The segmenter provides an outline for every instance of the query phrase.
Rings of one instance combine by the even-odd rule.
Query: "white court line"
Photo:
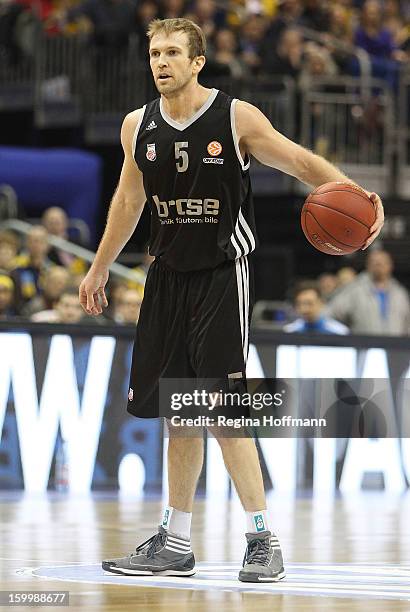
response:
[[[315,585],[317,580],[322,580],[327,579],[331,585],[331,581],[338,581],[342,580],[347,583],[351,582],[353,589],[355,584],[365,581],[373,581],[381,582],[386,585],[390,584],[401,584],[402,579],[407,577],[394,576],[390,577],[391,576],[384,577],[368,575],[358,576],[347,576],[339,574],[334,574],[318,575],[302,573],[293,573],[288,570],[286,576],[294,585],[297,580],[313,581],[309,584]],[[226,571],[218,571],[218,576],[232,577],[234,572]],[[196,573],[207,573],[201,569]]]
[[[400,577],[410,578],[410,568],[406,568],[402,566],[398,566],[386,565],[384,568],[379,565],[373,567],[369,566],[332,565],[327,565],[305,564],[307,565],[287,563],[289,564],[285,564],[285,571],[289,572],[289,575],[295,575],[293,570],[303,570],[311,572],[320,571],[327,571],[340,572],[340,576],[346,577],[346,573],[356,574],[367,573],[374,575],[376,577],[383,577],[387,574],[389,574]],[[202,572],[226,570],[238,568],[238,571],[241,567],[240,564],[233,564],[231,565],[225,564],[223,565],[217,565],[197,566]]]
[[[0,561],[16,561],[23,562],[48,563],[52,563],[59,567],[61,566],[57,564],[63,563],[64,565],[60,567],[67,567],[70,565],[87,566],[93,565],[97,563],[98,565],[98,561],[79,562],[73,561],[68,562],[67,560],[63,561],[57,561],[54,559],[52,560],[34,559],[10,558],[0,557]]]
[[[163,586],[170,588],[181,588],[191,590],[195,590],[196,585],[202,587],[202,590],[209,590],[207,586],[224,586],[225,588],[220,590],[237,591],[253,591],[265,595],[269,593],[273,595],[277,594],[294,592],[304,596],[323,595],[362,597],[370,596],[373,599],[392,598],[410,600],[410,592],[379,592],[376,597],[373,589],[368,591],[358,590],[345,590],[325,588],[311,588],[311,584],[304,590],[300,587],[293,587],[293,585],[277,583],[273,583],[272,588],[268,589],[267,583],[244,583],[237,581],[207,581],[205,585],[203,581],[195,581],[191,578],[187,584],[180,583],[178,587],[176,582],[162,582],[167,577],[161,577],[162,581],[154,582],[147,582],[143,580],[134,583],[135,586],[142,586],[148,588],[156,588]],[[124,582],[101,580],[103,581],[82,580],[65,578],[41,576],[33,576],[36,578],[83,584],[93,584],[120,585]],[[133,578],[133,577],[121,576],[121,578]],[[147,578],[153,578],[141,576],[140,579]]]
[[[373,567],[372,565],[336,564],[329,565],[313,564],[289,564],[288,566],[294,569],[306,569],[340,571],[355,573],[366,572],[374,572],[377,574],[387,573],[397,571],[402,573],[407,576],[410,574],[410,567],[398,565],[391,565],[387,564],[381,567],[379,563]]]
[[[308,595],[319,594],[353,596],[369,596],[378,598],[389,597],[410,599],[410,585],[407,590],[400,586],[398,590],[380,585],[350,585],[334,587],[326,583],[296,582],[278,582],[269,584],[257,583],[240,583],[236,580],[220,580],[216,579],[204,580],[193,578],[188,578],[182,582],[180,578],[168,577],[138,576],[120,576],[132,584],[151,587],[166,586],[192,589],[196,587],[201,587],[206,590],[210,587],[224,588],[230,590],[247,590],[268,592],[274,594],[280,592],[297,592]],[[55,580],[93,584],[124,584],[115,576],[112,581],[95,581],[49,576],[45,575],[35,577]],[[35,567],[33,571],[47,571],[47,568]]]

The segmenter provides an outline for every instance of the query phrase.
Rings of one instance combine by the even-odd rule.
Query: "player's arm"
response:
[[[302,182],[314,188],[331,181],[353,182],[336,167],[325,159],[318,155],[290,140],[273,128],[266,116],[256,107],[244,101],[238,101],[236,105],[235,117],[240,149],[255,157],[259,162],[293,176]],[[366,192],[375,204],[376,208],[376,220],[371,229],[371,235],[365,245],[366,249],[380,232],[384,222],[383,206],[380,197],[372,192]]]
[[[132,146],[134,134],[142,109],[138,109],[125,117],[121,132],[121,141],[124,151],[124,160],[118,185],[111,202],[105,230],[94,260],[89,271],[80,286],[79,293],[80,302],[84,310],[90,314],[99,314],[103,311],[100,302],[105,306],[109,305],[104,290],[108,277],[108,270],[132,235],[140,218],[146,199],[143,183],[142,174],[133,158]]]

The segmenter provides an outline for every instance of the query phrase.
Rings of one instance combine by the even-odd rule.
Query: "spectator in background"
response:
[[[305,44],[305,52],[303,66],[300,76],[299,83],[302,88],[310,89],[311,86],[315,79],[322,77],[330,77],[337,74],[337,67],[330,54],[325,48],[320,46],[312,42],[310,42]]]
[[[163,19],[184,17],[186,10],[186,0],[162,0],[159,2],[160,8],[159,18]]]
[[[210,61],[211,69],[207,74],[219,76],[223,75],[237,79],[243,78],[246,74],[247,70],[244,64],[238,56],[238,42],[235,34],[232,30],[224,28],[217,31],[214,38],[214,54]]]
[[[366,50],[369,54],[375,58],[386,59],[391,59],[396,48],[390,31],[385,26],[383,22],[382,9],[379,0],[366,0],[363,6],[361,16],[361,23],[355,32],[354,39],[356,45]]]
[[[0,61],[13,65],[17,65],[23,56],[23,51],[19,42],[18,31],[19,23],[25,11],[24,6],[12,0],[2,0],[0,3]]]
[[[129,36],[135,28],[136,12],[136,6],[132,0],[85,0],[75,7],[68,10],[65,15],[66,23],[74,22],[80,18],[85,17],[88,19],[92,27],[92,42],[98,46],[113,49],[118,49],[127,46]]]
[[[0,273],[4,273],[8,274],[15,266],[15,261],[19,248],[19,240],[15,234],[10,231],[6,230],[4,231],[0,231]]]
[[[121,296],[121,297],[117,302],[116,309],[114,313],[114,321],[120,324],[127,325],[136,325],[138,321],[142,299],[141,294],[135,289],[126,289]]]
[[[193,6],[192,12],[188,13],[187,17],[199,25],[205,34],[207,41],[211,41],[217,30],[225,26],[225,13],[217,7],[215,0],[196,0]]]
[[[127,285],[127,281],[114,277],[113,279],[109,279],[108,292],[109,296],[107,309],[105,311],[105,315],[109,320],[115,321],[116,314],[118,310],[119,305],[122,299],[129,287]]]
[[[28,317],[41,311],[48,310],[52,310],[55,306],[61,295],[70,284],[70,274],[64,267],[55,265],[49,268],[40,278],[40,285],[41,293],[33,297],[22,309],[21,314]]]
[[[149,42],[145,32],[147,32],[149,23],[159,16],[159,7],[157,2],[153,0],[143,0],[142,2],[138,2],[136,16],[136,30],[139,40],[139,56],[144,59],[148,57],[149,51]]]
[[[294,295],[294,304],[295,310],[299,318],[283,327],[284,332],[316,334],[338,334],[343,335],[349,333],[348,327],[329,317],[324,315],[324,303],[322,299],[318,285],[312,281],[306,281],[299,284]]]
[[[329,300],[334,293],[337,287],[337,278],[335,274],[326,272],[321,274],[318,278],[318,284],[319,290],[323,300],[326,302]]]
[[[299,20],[302,10],[301,0],[282,0],[278,5],[278,11],[269,28],[267,35],[269,42],[269,46],[272,48],[276,48],[277,42],[284,29],[297,27],[299,24]]]
[[[0,320],[7,320],[11,319],[17,315],[14,303],[14,283],[11,277],[7,275],[0,273]]]
[[[42,216],[42,223],[46,229],[49,234],[63,239],[68,240],[68,230],[69,220],[67,215],[65,211],[60,207],[54,206],[46,209]]]
[[[300,31],[295,28],[287,28],[282,31],[276,51],[264,54],[264,71],[274,75],[287,76],[298,78],[302,66],[303,54],[303,39]]]
[[[405,25],[403,17],[401,12],[400,1],[398,0],[384,0],[383,9],[383,22],[385,27],[389,30],[392,35],[394,43],[398,46],[402,43],[401,34]]]
[[[97,321],[96,318],[89,315],[84,314],[78,299],[78,290],[73,288],[69,288],[64,290],[52,309],[41,311],[36,313],[31,316],[31,320],[34,322],[42,322],[68,324],[77,324],[90,323],[103,324],[105,320]]]
[[[43,226],[38,225],[32,227],[27,235],[26,244],[26,251],[16,257],[14,262],[15,266],[12,275],[16,288],[16,307],[19,312],[24,305],[36,295],[41,293],[40,282],[39,283],[40,275],[53,265],[47,256],[49,248],[47,232]]]
[[[375,250],[369,253],[366,260],[366,271],[358,275],[357,279],[350,283],[331,300],[327,307],[327,313],[348,325],[353,333],[360,334],[393,335],[408,335],[410,331],[410,305],[407,290],[392,276],[393,268],[393,261],[391,256],[387,251]]]
[[[354,43],[368,52],[371,57],[372,69],[373,76],[385,79],[393,89],[397,89],[398,69],[398,61],[405,61],[406,57],[403,51],[398,49],[391,32],[383,23],[383,16],[381,6],[378,0],[366,0],[362,8],[361,21],[360,25],[356,30],[354,37]]]
[[[344,266],[338,270],[336,275],[337,281],[337,291],[340,291],[344,287],[355,280],[357,274],[356,270],[352,267],[348,266]]]
[[[352,16],[347,8],[338,4],[332,4],[329,11],[329,27],[327,32],[323,34],[322,39],[327,49],[331,54],[333,59],[341,71],[346,73],[350,70],[351,60],[351,48],[353,44],[353,39]]]
[[[252,14],[241,27],[240,37],[241,59],[247,67],[251,74],[258,74],[262,64],[262,58],[265,41],[265,36],[268,24],[266,19],[262,15]]]
[[[327,6],[327,2],[323,2],[322,0],[303,0],[303,8],[298,20],[300,25],[304,27],[322,32],[329,30],[329,14]]]
[[[44,211],[42,218],[42,223],[49,235],[55,236],[65,240],[69,240],[68,230],[69,220],[65,210],[59,207],[50,207]],[[82,274],[86,272],[86,265],[85,261],[63,250],[53,246],[49,248],[48,257],[51,261],[57,265],[67,267],[73,275]]]

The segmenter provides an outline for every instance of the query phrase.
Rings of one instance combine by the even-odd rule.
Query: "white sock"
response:
[[[246,516],[247,528],[247,533],[258,533],[264,531],[269,530],[269,526],[267,516],[267,510],[252,511],[250,512],[245,511]]]
[[[190,540],[191,523],[192,513],[180,511],[170,506],[166,506],[162,523],[162,526],[171,533],[179,536],[187,540]]]

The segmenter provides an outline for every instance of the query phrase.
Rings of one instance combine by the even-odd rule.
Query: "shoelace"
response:
[[[251,540],[248,544],[245,553],[242,565],[249,564],[253,564],[268,565],[268,556],[270,545],[269,537],[263,540],[259,539]]]
[[[142,552],[146,547],[146,554],[147,558],[152,558],[157,550],[163,546],[165,541],[166,535],[167,534],[159,532],[150,538],[141,544],[136,548],[135,553],[131,553],[130,557],[133,556],[137,553],[138,554]]]

